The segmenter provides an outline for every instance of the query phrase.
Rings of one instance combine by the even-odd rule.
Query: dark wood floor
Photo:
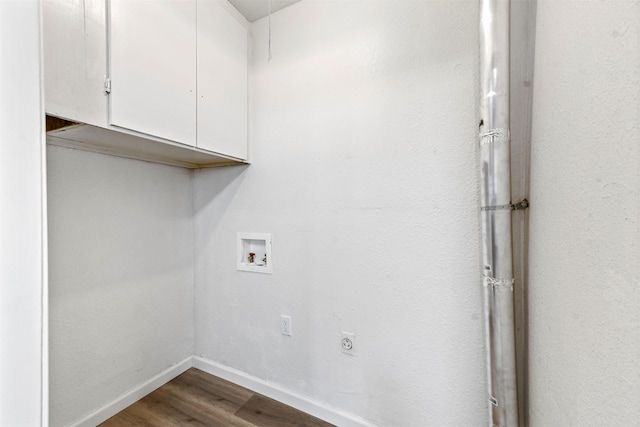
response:
[[[219,427],[236,426],[241,427],[262,426],[267,427],[306,426],[326,427],[330,424],[276,401],[194,368],[192,368],[101,424],[102,427],[128,426],[166,427],[171,426],[196,426]]]

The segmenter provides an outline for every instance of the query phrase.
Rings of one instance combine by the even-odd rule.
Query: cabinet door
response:
[[[198,38],[197,48],[198,54],[198,64],[197,83],[198,87],[197,120],[197,147],[241,159],[247,159],[247,28],[220,4],[219,0],[198,0],[198,16],[197,20]]]
[[[105,0],[41,0],[43,41],[45,108],[48,114],[78,122],[101,126],[107,126],[107,99],[104,92],[104,80],[107,69],[107,56]]]
[[[110,70],[111,84],[110,107],[110,123],[116,126],[194,146],[196,142],[196,0],[110,0]]]

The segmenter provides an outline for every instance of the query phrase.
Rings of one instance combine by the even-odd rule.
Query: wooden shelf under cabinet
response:
[[[243,160],[225,156],[182,144],[149,136],[143,137],[135,135],[124,130],[114,130],[70,121],[47,115],[46,119],[47,143],[52,145],[112,155],[122,157],[187,168],[197,168],[247,164]]]

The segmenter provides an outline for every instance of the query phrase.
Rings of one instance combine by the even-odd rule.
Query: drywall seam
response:
[[[192,357],[190,356],[179,363],[170,367],[149,380],[130,390],[106,405],[77,422],[71,425],[74,427],[93,427],[105,421],[163,385],[175,378],[192,367]]]
[[[244,372],[198,356],[193,356],[193,367],[261,394],[316,417],[336,425],[343,427],[373,427],[376,426],[354,415],[339,410],[330,406],[309,398],[277,385],[248,374]]]

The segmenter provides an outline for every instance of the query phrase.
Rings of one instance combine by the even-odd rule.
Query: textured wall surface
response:
[[[137,386],[193,353],[193,219],[190,172],[183,169],[56,147],[48,147],[49,206],[51,419],[51,426],[67,425],[100,408],[131,388]]]
[[[640,425],[640,146],[640,2],[636,1],[538,1],[532,155],[530,285],[530,358],[531,426],[635,426]]]
[[[195,178],[196,252],[196,354],[252,374],[381,425],[406,426],[482,426],[487,422],[482,320],[482,295],[479,276],[476,149],[477,3],[473,1],[303,1],[272,15],[272,62],[268,62],[268,20],[254,23],[250,86],[252,166],[198,171]],[[235,271],[236,232],[273,232],[273,276]],[[356,357],[340,353],[340,330],[356,333]],[[280,314],[292,315],[293,337],[281,336],[279,326]]]

